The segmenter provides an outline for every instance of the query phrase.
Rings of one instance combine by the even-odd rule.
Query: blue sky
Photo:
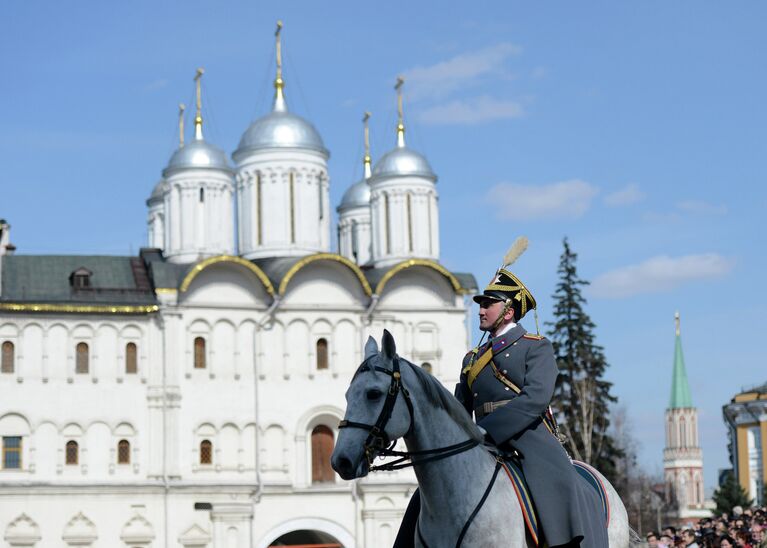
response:
[[[481,283],[489,278],[509,244],[521,233],[530,237],[531,247],[514,268],[539,300],[542,320],[549,319],[562,238],[567,236],[577,254],[580,275],[590,281],[588,308],[611,365],[609,377],[641,443],[640,460],[649,470],[661,470],[664,411],[669,399],[674,337],[674,311],[681,311],[683,342],[694,403],[699,407],[707,487],[715,483],[717,469],[728,465],[721,408],[741,387],[767,381],[767,369],[761,347],[766,299],[764,293],[767,134],[766,5],[760,2],[485,2],[378,2],[50,2],[5,3],[0,10],[0,216],[9,219],[18,253],[125,254],[145,245],[145,201],[177,143],[177,103],[192,104],[194,70],[204,66],[205,137],[231,153],[250,121],[270,108],[275,20],[284,19],[285,77],[290,108],[314,122],[330,151],[331,197],[336,204],[346,187],[361,176],[361,115],[370,109],[374,160],[394,145],[395,77],[404,73],[408,144],[426,155],[439,176],[443,262],[452,269],[473,272]]]

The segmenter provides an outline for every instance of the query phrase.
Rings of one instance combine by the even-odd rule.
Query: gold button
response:
[[[478,395],[478,393],[474,393],[474,397],[477,397]]]
[[[509,355],[511,354],[507,353],[506,352],[505,357],[509,357]]]
[[[507,370],[503,370],[502,372],[503,374],[507,374]]]
[[[519,343],[515,342],[514,341],[513,345],[517,345]]]
[[[505,390],[508,391],[511,389],[509,387],[505,387]]]

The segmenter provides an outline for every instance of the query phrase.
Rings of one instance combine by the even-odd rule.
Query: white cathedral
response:
[[[7,221],[0,221],[0,538],[10,547],[165,547],[266,548],[272,546],[331,548],[389,548],[415,484],[412,472],[382,473],[345,483],[330,470],[329,459],[345,407],[344,395],[369,334],[379,339],[384,327],[394,334],[401,354],[427,368],[450,387],[456,382],[468,337],[466,294],[477,287],[472,275],[451,272],[440,264],[437,177],[424,157],[406,146],[400,89],[395,146],[373,165],[366,146],[364,179],[350,186],[338,208],[338,253],[331,251],[328,152],[318,131],[306,120],[290,112],[284,95],[278,30],[275,94],[272,110],[248,126],[231,158],[203,138],[198,75],[194,138],[176,149],[147,202],[149,246],[135,256],[61,256],[16,254]]]

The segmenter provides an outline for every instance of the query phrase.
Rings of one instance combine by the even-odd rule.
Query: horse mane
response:
[[[454,396],[442,385],[438,379],[423,369],[400,357],[400,361],[407,363],[415,374],[429,401],[434,405],[447,411],[448,415],[473,439],[481,442],[485,438],[466,410]]]

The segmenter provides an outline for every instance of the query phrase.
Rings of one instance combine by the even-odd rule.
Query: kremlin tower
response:
[[[710,516],[710,512],[704,507],[703,460],[699,442],[697,409],[693,406],[687,377],[682,349],[680,331],[680,317],[678,311],[675,315],[676,332],[671,395],[669,406],[666,411],[666,443],[664,451],[664,476],[666,504],[670,507],[669,517],[679,524]]]

